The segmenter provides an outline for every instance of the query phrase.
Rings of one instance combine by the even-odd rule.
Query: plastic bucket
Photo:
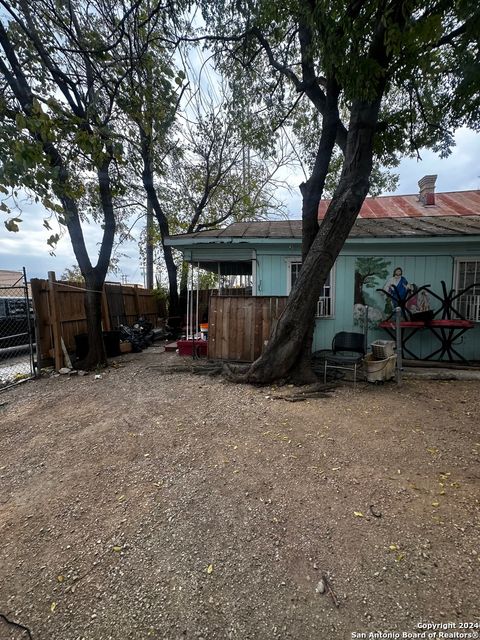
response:
[[[389,380],[395,377],[396,359],[397,359],[396,354],[382,360],[375,360],[373,354],[368,354],[364,359],[364,362],[367,380],[369,382],[379,382]]]
[[[372,352],[374,359],[379,360],[383,360],[393,355],[394,355],[395,346],[396,346],[395,342],[390,340],[377,340],[371,343]]]

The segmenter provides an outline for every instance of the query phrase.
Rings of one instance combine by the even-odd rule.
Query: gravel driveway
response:
[[[409,382],[398,389],[395,384],[340,387],[328,398],[292,403],[276,397],[280,390],[237,385],[201,375],[168,373],[168,366],[180,359],[157,348],[126,357],[95,380],[95,376],[50,378],[28,383],[0,395],[0,432],[0,613],[30,628],[33,640],[216,639],[261,640],[266,639],[331,640],[356,637],[351,633],[381,631],[418,632],[418,623],[480,622],[480,464],[480,382]],[[0,621],[0,639],[25,639],[26,633]]]

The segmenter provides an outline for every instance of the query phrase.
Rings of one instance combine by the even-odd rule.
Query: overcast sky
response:
[[[76,262],[67,233],[59,242],[54,256],[49,256],[49,248],[46,241],[52,232],[43,227],[44,211],[40,205],[24,204],[22,207],[20,231],[16,233],[8,232],[2,223],[0,229],[0,269],[19,270],[25,265],[29,278],[36,277],[45,278],[49,270],[55,271],[58,278],[67,266],[68,268]],[[422,152],[422,161],[411,159],[404,159],[398,169],[400,179],[396,194],[413,194],[418,192],[418,180],[423,176],[429,174],[438,174],[436,188],[438,192],[480,189],[480,135],[464,129],[457,132],[456,139],[457,144],[449,158],[441,159],[430,151]],[[128,282],[143,283],[143,273],[141,268],[137,244],[132,241],[120,247],[120,251],[129,255],[120,260],[121,272],[128,276]],[[290,218],[299,218],[301,213],[301,199],[297,188],[302,176],[292,176],[290,181],[294,190],[293,196],[288,196],[288,209]],[[92,258],[98,251],[99,233],[94,226],[85,225],[84,229],[88,247]],[[120,280],[119,274],[108,279]]]

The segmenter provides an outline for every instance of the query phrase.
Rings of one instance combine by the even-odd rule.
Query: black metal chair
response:
[[[324,382],[326,382],[327,376],[327,369],[332,369],[347,370],[353,371],[354,379],[354,389],[356,385],[357,370],[362,363],[366,353],[366,335],[362,333],[348,332],[342,331],[335,335],[332,342],[332,348],[330,351],[326,350],[321,352],[324,359]]]

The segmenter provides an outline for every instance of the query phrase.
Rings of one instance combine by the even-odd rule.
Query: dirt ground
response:
[[[394,384],[341,386],[328,398],[295,403],[276,398],[278,389],[248,387],[198,375],[165,373],[160,366],[180,360],[157,347],[142,354],[124,356],[119,367],[104,371],[101,378],[64,376],[29,382],[0,395],[0,434],[0,613],[30,629],[33,640],[181,639],[265,639],[332,640],[355,637],[355,633],[379,631],[420,633],[419,623],[476,623],[480,623],[480,428],[480,382],[409,381],[399,388]],[[27,634],[0,621],[0,639],[25,639]],[[318,588],[323,573],[327,576],[339,606],[329,592]]]

